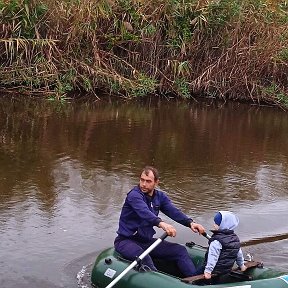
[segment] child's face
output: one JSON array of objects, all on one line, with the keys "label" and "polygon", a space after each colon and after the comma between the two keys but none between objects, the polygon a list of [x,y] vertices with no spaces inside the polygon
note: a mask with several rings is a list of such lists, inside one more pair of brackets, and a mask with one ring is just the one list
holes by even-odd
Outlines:
[{"label": "child's face", "polygon": [[219,228],[219,226],[218,225],[214,223],[213,227],[214,225],[214,230],[218,230]]}]

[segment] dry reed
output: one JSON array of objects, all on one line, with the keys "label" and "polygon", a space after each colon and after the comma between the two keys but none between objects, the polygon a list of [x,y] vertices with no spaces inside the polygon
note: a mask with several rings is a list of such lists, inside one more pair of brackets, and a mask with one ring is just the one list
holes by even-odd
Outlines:
[{"label": "dry reed", "polygon": [[56,98],[62,97],[71,91],[83,91],[96,94],[99,90],[128,98],[150,95],[170,94],[187,99],[201,95],[208,97],[227,99],[247,100],[257,103],[265,102],[282,107],[288,107],[287,85],[288,41],[288,1],[248,0],[164,0],[145,1],[137,0],[72,0],[68,1],[42,0],[20,0],[6,1],[0,0],[0,15],[2,22],[0,29],[1,77],[0,88],[34,92],[53,92]]}]

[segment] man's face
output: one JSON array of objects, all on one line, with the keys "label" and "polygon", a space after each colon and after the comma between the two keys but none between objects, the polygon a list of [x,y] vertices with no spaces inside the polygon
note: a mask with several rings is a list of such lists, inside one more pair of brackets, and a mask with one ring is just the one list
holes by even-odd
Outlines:
[{"label": "man's face", "polygon": [[147,176],[144,172],[143,172],[140,177],[140,183],[139,181],[140,188],[143,193],[146,193],[151,196],[153,195],[153,192],[155,187],[158,183],[160,181],[155,181],[153,172],[151,171],[150,170]]}]

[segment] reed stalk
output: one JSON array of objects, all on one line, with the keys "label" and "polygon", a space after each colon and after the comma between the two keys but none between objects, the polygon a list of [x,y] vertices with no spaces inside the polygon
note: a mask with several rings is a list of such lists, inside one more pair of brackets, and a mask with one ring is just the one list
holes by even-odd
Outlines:
[{"label": "reed stalk", "polygon": [[55,98],[65,97],[69,92],[81,91],[98,96],[109,93],[123,98],[143,97],[149,95],[172,95],[179,98],[188,99],[204,97],[250,101],[254,103],[267,103],[284,108],[288,107],[287,65],[288,61],[288,2],[271,0],[92,0],[0,0],[0,15],[2,24],[0,30],[1,75],[0,89],[10,89],[32,93],[53,93]]}]

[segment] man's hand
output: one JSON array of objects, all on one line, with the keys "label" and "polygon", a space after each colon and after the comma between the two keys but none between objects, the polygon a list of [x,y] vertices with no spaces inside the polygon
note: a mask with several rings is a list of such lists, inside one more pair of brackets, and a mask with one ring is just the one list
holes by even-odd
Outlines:
[{"label": "man's hand", "polygon": [[200,224],[193,222],[191,222],[191,226],[190,224],[191,229],[193,232],[201,234],[205,232],[205,228]]},{"label": "man's hand", "polygon": [[171,225],[162,221],[162,222],[159,223],[158,227],[163,229],[168,235],[168,236],[173,237],[177,236],[176,235],[176,229]]}]

